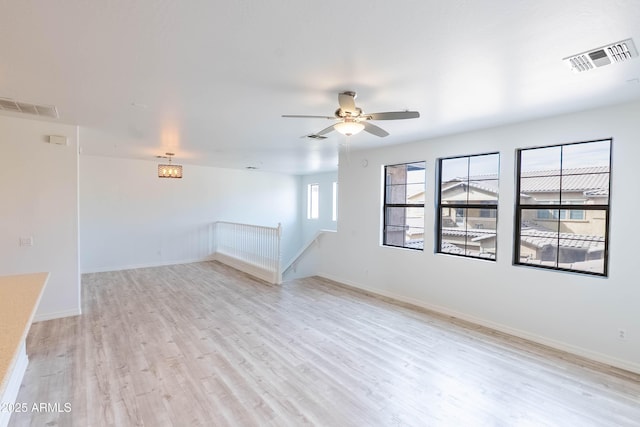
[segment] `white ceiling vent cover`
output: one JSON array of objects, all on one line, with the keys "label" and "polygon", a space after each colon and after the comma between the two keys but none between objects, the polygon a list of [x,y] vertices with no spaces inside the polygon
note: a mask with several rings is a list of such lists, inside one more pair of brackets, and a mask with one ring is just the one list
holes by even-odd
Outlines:
[{"label": "white ceiling vent cover", "polygon": [[55,106],[45,105],[40,105],[16,101],[12,99],[4,98],[0,98],[0,111],[6,111],[48,117],[58,119],[59,115]]},{"label": "white ceiling vent cover", "polygon": [[563,59],[570,67],[574,72],[579,72],[588,71],[594,68],[601,67],[616,62],[623,62],[638,56],[638,53],[632,39],[627,39],[622,41],[618,42],[568,57]]}]

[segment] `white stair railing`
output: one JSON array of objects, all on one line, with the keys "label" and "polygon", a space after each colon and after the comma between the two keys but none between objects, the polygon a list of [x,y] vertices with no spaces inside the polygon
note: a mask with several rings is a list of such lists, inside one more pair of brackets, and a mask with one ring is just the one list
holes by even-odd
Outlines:
[{"label": "white stair railing", "polygon": [[289,280],[295,278],[307,277],[312,275],[317,274],[317,268],[318,256],[317,247],[321,239],[325,238],[324,236],[335,234],[337,230],[330,230],[322,229],[317,232],[298,252],[282,269],[282,275],[284,279]]},{"label": "white stair railing", "polygon": [[274,284],[282,283],[281,258],[281,236],[282,228],[280,223],[277,227],[270,227],[221,221],[216,221],[211,226],[211,238],[212,246],[211,250],[213,259],[231,266],[259,278]]}]

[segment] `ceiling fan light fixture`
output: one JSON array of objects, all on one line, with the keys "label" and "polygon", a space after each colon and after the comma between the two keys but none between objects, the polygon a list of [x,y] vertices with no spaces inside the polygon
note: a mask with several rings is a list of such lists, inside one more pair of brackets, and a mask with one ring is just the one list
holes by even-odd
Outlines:
[{"label": "ceiling fan light fixture", "polygon": [[398,111],[371,113],[364,114],[362,109],[356,106],[354,100],[357,94],[351,90],[338,94],[338,101],[339,107],[332,116],[300,115],[284,115],[281,117],[294,118],[318,118],[338,121],[314,134],[306,135],[307,138],[314,139],[325,139],[325,135],[335,130],[340,133],[347,136],[355,135],[363,131],[379,137],[385,137],[390,134],[383,129],[369,122],[371,120],[398,120],[419,118],[420,114],[416,111]]},{"label": "ceiling fan light fixture", "polygon": [[363,123],[355,121],[344,121],[334,125],[334,129],[340,133],[344,135],[349,136],[357,134],[362,131],[366,127]]}]

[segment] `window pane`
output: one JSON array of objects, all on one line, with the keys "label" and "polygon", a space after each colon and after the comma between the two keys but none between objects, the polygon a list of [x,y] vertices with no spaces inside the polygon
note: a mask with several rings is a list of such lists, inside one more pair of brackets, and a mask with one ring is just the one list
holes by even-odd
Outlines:
[{"label": "window pane", "polygon": [[561,146],[551,147],[521,150],[520,153],[521,162],[520,163],[521,167],[520,171],[523,176],[531,172],[550,171],[554,171],[554,174],[559,174],[561,157]]},{"label": "window pane", "polygon": [[[407,164],[385,166],[385,195],[383,245],[397,246],[418,249],[423,249],[425,184],[425,162],[416,162]],[[389,206],[391,205],[404,205],[402,206]]]},{"label": "window pane", "polygon": [[333,200],[332,201],[332,219],[333,221],[337,221],[337,198],[338,184],[337,182],[333,182],[332,195]]},{"label": "window pane", "polygon": [[462,255],[466,255],[466,227],[464,223],[465,219],[465,208],[451,208],[445,207],[441,209],[441,226],[440,230],[441,236],[440,252],[449,253]]},{"label": "window pane", "polygon": [[561,230],[559,243],[560,247],[558,255],[558,267],[600,273],[604,273],[604,257],[605,241],[606,219],[606,211],[602,210],[596,211],[588,211],[591,218],[587,225],[582,225],[579,229],[575,230],[568,228]]},{"label": "window pane", "polygon": [[[580,210],[574,211],[586,214],[587,221],[576,224],[553,220],[547,222],[541,221],[529,221],[524,218],[531,216],[531,212],[540,212],[536,210],[523,209],[520,232],[520,262],[526,263],[600,273],[604,273],[604,248],[606,224],[606,210]],[[560,210],[549,210],[550,216],[561,217]]]},{"label": "window pane", "polygon": [[465,244],[460,242],[453,239],[448,236],[443,236],[440,249],[440,252],[444,253],[460,255],[466,255]]},{"label": "window pane", "polygon": [[404,225],[398,226],[387,225],[385,228],[384,237],[384,242],[386,245],[397,246],[404,246],[405,240],[405,229]]},{"label": "window pane", "polygon": [[397,185],[390,185],[386,187],[386,204],[424,204],[425,193],[424,190],[424,183],[418,183],[420,184]]},{"label": "window pane", "polygon": [[424,236],[424,207],[387,207],[385,211],[385,238],[384,243],[388,245],[400,246],[418,248],[422,249]]},{"label": "window pane", "polygon": [[439,252],[482,258],[495,259],[496,249],[497,207],[498,195],[499,153],[488,154],[440,160],[440,194],[439,205],[440,243]]},{"label": "window pane", "polygon": [[[611,140],[606,140],[519,151],[521,168],[518,172],[521,192],[516,208],[520,219],[519,239],[516,243],[519,250],[519,257],[513,262],[605,275],[606,269],[605,251],[607,236],[607,220],[609,199],[610,159]],[[537,209],[522,209],[521,204],[540,205]],[[602,204],[603,209],[588,209]]]},{"label": "window pane", "polygon": [[491,259],[495,259],[496,249],[496,235],[497,222],[496,218],[487,218],[480,221],[474,219],[471,214],[472,209],[469,209],[467,236],[467,255]]},{"label": "window pane", "polygon": [[418,162],[406,165],[406,171],[407,169],[406,176],[407,176],[406,181],[408,184],[419,183],[425,183],[425,162]]},{"label": "window pane", "polygon": [[456,227],[456,209],[449,207],[443,207],[441,210],[441,227]]},{"label": "window pane", "polygon": [[413,184],[407,184],[407,195],[406,204],[424,204],[425,196],[425,186],[424,181],[419,183]]},{"label": "window pane", "polygon": [[469,158],[469,175],[471,180],[486,179],[496,179],[499,171],[499,153],[477,156],[473,156]]},{"label": "window pane", "polygon": [[498,154],[491,154],[441,160],[441,169],[440,200],[442,204],[462,204],[488,202],[496,202],[498,191]]},{"label": "window pane", "polygon": [[467,221],[468,226],[470,229],[485,230],[496,230],[497,208],[470,208],[466,211],[468,216]]},{"label": "window pane", "polygon": [[604,242],[606,226],[606,210],[599,210],[578,211],[586,213],[585,223],[577,223],[579,224],[569,223],[565,224],[561,223],[560,228],[561,234],[570,239],[586,240]]},{"label": "window pane", "polygon": [[415,245],[419,243],[421,249],[424,236],[424,207],[411,207],[406,209],[407,242],[415,247]]},{"label": "window pane", "polygon": [[[441,243],[440,252],[486,258],[491,259],[495,259],[496,249],[496,227],[497,223],[495,218],[487,218],[481,223],[474,223],[473,219],[467,216],[473,209],[456,208],[458,209],[443,208],[442,212]],[[452,212],[455,212],[456,219],[455,220],[450,216]]]},{"label": "window pane", "polygon": [[315,219],[319,218],[319,184],[308,184],[308,200],[307,219]]},{"label": "window pane", "polygon": [[562,147],[562,163],[563,175],[579,168],[600,168],[604,167],[608,171],[610,160],[610,140],[567,145]]},{"label": "window pane", "polygon": [[468,200],[470,204],[481,203],[491,203],[496,204],[498,199],[499,183],[497,179],[485,179],[481,180],[474,180],[469,182],[469,189]]},{"label": "window pane", "polygon": [[527,177],[523,176],[520,179],[520,203],[523,204],[560,204],[560,187],[561,177],[557,175],[548,175],[546,176]]},{"label": "window pane", "polygon": [[311,212],[311,217],[315,219],[319,218],[319,186],[317,185],[313,185],[312,187],[311,200],[312,205]]},{"label": "window pane", "polygon": [[[491,225],[487,224],[488,229],[474,229],[469,231],[469,235],[472,245],[469,249],[469,255],[483,257],[481,258],[496,259],[496,238],[497,236],[495,219]],[[472,252],[476,249],[477,253]]]},{"label": "window pane", "polygon": [[[557,257],[558,235],[557,228],[559,224],[558,220],[551,220],[547,222],[535,220],[540,210],[527,209],[522,211],[522,220],[520,226],[520,262],[528,264],[541,265],[557,267]],[[548,216],[553,217],[559,216],[559,210],[548,210]],[[532,217],[534,220],[527,219]]]},{"label": "window pane", "polygon": [[386,186],[386,204],[402,204],[406,203],[407,197],[407,186],[403,184],[404,185],[390,185]]},{"label": "window pane", "polygon": [[455,180],[447,182],[442,182],[441,187],[441,204],[464,204],[468,203],[468,191],[469,187],[467,182],[463,182]]},{"label": "window pane", "polygon": [[[600,274],[604,274],[604,255],[600,256],[595,256],[598,254],[595,252],[590,253],[592,254],[587,254],[588,257],[593,256],[594,257],[583,261],[568,263],[566,264],[561,262],[557,265],[561,268],[566,268],[574,270],[596,273]],[[563,252],[561,248],[561,256]]]},{"label": "window pane", "polygon": [[469,157],[461,157],[463,158],[443,159],[441,162],[441,172],[442,182],[450,181],[455,179],[465,181],[468,179]]},{"label": "window pane", "polygon": [[404,227],[406,219],[406,208],[402,207],[387,207],[385,211],[385,225],[391,225]]},{"label": "window pane", "polygon": [[402,184],[402,185],[406,184],[406,165],[395,165],[393,166],[386,166],[386,185]]},{"label": "window pane", "polygon": [[[570,174],[562,176],[562,203],[572,203],[572,200],[578,199],[584,204],[608,204],[609,181],[610,173],[591,173],[589,174]],[[568,173],[576,170],[567,169]],[[590,202],[585,201],[585,196]]]}]

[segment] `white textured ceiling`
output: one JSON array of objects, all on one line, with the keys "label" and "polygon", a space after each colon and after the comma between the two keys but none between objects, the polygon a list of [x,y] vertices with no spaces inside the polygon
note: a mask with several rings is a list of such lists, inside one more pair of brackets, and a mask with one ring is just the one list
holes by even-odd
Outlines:
[{"label": "white textured ceiling", "polygon": [[336,169],[338,148],[347,138],[334,132],[324,142],[299,138],[332,124],[319,119],[285,119],[282,114],[331,115],[337,109],[337,93],[349,89],[358,92],[357,104],[367,112],[419,110],[422,118],[412,120],[375,122],[392,134],[384,139],[365,133],[349,138],[352,149],[422,140],[430,137],[591,108],[640,98],[640,59],[574,75],[562,61],[563,57],[631,37],[640,48],[640,0],[448,0],[352,0],[190,1],[168,0],[58,0],[0,0],[0,97],[58,106],[61,122],[82,125],[82,151],[87,154],[146,159],[172,150],[181,163],[240,168],[251,166],[288,173],[307,173]]}]

